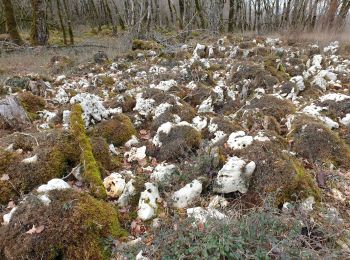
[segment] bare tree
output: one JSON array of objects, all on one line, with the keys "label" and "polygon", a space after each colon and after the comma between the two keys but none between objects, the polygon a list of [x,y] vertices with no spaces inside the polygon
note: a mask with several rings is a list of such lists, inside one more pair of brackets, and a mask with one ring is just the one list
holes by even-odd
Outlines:
[{"label": "bare tree", "polygon": [[11,0],[2,0],[2,2],[4,6],[4,10],[6,22],[7,29],[9,34],[11,38],[15,43],[19,45],[23,44],[23,41],[18,31],[17,26],[16,20],[14,14],[14,12]]},{"label": "bare tree", "polygon": [[31,31],[30,39],[32,44],[35,45],[46,45],[48,42],[49,36],[49,32],[46,19],[46,8],[45,1],[43,0],[31,0],[32,7],[33,11],[33,15]]}]

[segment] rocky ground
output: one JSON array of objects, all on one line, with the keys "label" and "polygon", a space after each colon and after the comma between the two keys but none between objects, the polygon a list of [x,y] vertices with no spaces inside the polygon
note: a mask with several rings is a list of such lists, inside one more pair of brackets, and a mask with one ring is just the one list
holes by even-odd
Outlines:
[{"label": "rocky ground", "polygon": [[[76,64],[67,56],[54,56],[49,63],[51,75],[20,75],[6,79],[0,87],[0,206],[1,223],[0,230],[0,259],[194,259],[225,259],[308,258],[345,259],[350,257],[350,173],[350,46],[343,43],[318,44],[265,37],[238,37],[228,36],[217,39],[196,39],[171,50],[153,42],[133,41],[133,51],[112,57],[98,51],[88,63]],[[74,67],[74,73],[64,74],[66,67]]]}]

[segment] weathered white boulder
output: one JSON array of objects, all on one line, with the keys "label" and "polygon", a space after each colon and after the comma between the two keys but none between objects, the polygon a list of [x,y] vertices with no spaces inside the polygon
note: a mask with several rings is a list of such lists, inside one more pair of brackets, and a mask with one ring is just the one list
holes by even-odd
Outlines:
[{"label": "weathered white boulder", "polygon": [[168,164],[164,162],[162,162],[162,163],[156,166],[152,173],[150,179],[154,182],[163,184],[167,184],[171,178],[172,174],[176,172],[176,166],[173,164]]},{"label": "weathered white boulder", "polygon": [[132,179],[131,180],[127,182],[123,191],[123,192],[120,196],[118,200],[118,204],[120,207],[124,207],[128,205],[129,201],[132,196],[136,195],[136,188],[134,187],[134,183],[135,181],[136,180]]},{"label": "weathered white boulder", "polygon": [[139,202],[138,207],[138,217],[144,221],[145,221],[152,219],[155,215],[156,217],[156,210],[158,209],[157,200],[160,199],[158,188],[157,186],[151,183],[147,182],[146,184],[145,182],[145,189],[146,190],[141,193]]},{"label": "weathered white boulder", "polygon": [[231,133],[227,142],[228,146],[232,149],[241,149],[245,148],[253,143],[253,139],[254,140],[252,136],[248,136],[244,131],[239,131]]},{"label": "weathered white boulder", "polygon": [[194,208],[188,208],[187,211],[187,215],[188,217],[192,217],[197,221],[201,223],[206,223],[208,219],[212,219],[221,220],[225,219],[227,216],[216,209],[214,208],[209,208],[205,209],[201,207],[196,207]]},{"label": "weathered white boulder", "polygon": [[112,198],[117,198],[122,194],[126,184],[125,180],[121,174],[117,173],[113,173],[107,177],[103,180],[103,184],[106,190],[108,196]]},{"label": "weathered white boulder", "polygon": [[174,202],[174,207],[179,208],[185,208],[187,207],[195,201],[200,195],[202,191],[202,184],[199,180],[195,180],[190,183],[185,185],[184,187],[177,191],[173,194],[172,198]]},{"label": "weathered white boulder", "polygon": [[221,193],[229,193],[237,191],[241,193],[246,193],[248,189],[250,177],[251,177],[256,167],[255,162],[251,161],[252,162],[247,163],[243,160],[235,156],[230,158],[219,172],[214,186],[214,192]]},{"label": "weathered white boulder", "polygon": [[37,190],[40,193],[46,193],[53,190],[60,190],[72,188],[71,187],[68,183],[61,179],[52,179],[46,184],[39,186]]}]

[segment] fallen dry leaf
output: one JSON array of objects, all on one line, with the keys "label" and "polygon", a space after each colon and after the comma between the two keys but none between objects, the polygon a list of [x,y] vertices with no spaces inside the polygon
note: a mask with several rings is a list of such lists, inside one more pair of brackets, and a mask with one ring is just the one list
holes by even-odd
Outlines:
[{"label": "fallen dry leaf", "polygon": [[33,227],[25,233],[30,234],[37,234],[41,233],[44,229],[45,227],[42,225],[41,225],[38,227],[37,228],[34,224]]}]

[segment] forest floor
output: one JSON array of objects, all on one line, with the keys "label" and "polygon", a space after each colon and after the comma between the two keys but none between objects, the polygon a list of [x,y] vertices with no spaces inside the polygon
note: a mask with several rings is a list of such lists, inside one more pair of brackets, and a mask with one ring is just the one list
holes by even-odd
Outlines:
[{"label": "forest floor", "polygon": [[80,41],[76,47],[27,48],[0,54],[0,220],[0,259],[265,259],[283,258],[310,259],[347,259],[350,255],[350,48],[348,41],[338,41],[252,36],[228,36],[213,37],[197,35],[182,45],[174,36],[161,42],[97,37]]}]

